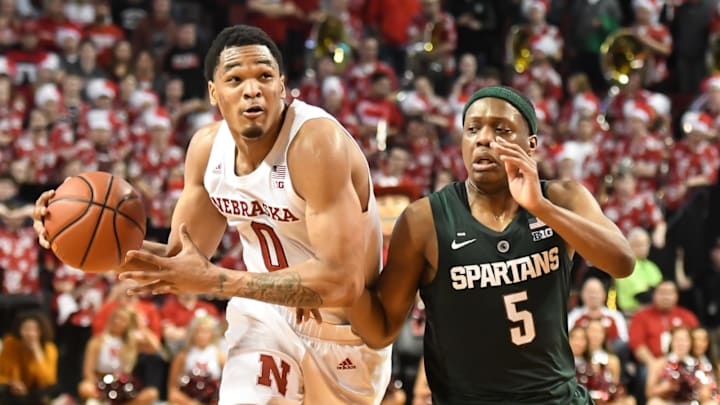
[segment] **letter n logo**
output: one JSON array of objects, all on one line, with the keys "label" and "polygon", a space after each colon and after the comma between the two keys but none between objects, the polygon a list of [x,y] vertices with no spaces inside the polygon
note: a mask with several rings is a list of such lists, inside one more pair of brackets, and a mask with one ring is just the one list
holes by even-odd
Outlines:
[{"label": "letter n logo", "polygon": [[278,392],[285,397],[287,389],[287,376],[290,370],[290,365],[284,361],[280,359],[280,368],[282,372],[279,370],[278,365],[272,356],[264,354],[260,354],[259,361],[261,364],[261,373],[258,377],[257,382],[258,385],[264,385],[272,388],[272,380],[274,380]]}]

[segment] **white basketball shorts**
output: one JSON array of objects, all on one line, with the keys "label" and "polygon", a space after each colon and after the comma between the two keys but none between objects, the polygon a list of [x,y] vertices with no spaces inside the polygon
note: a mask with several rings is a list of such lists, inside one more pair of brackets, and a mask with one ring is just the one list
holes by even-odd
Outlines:
[{"label": "white basketball shorts", "polygon": [[351,330],[350,325],[319,324],[313,320],[296,324],[294,309],[241,298],[232,298],[228,304],[227,313],[228,328],[226,335],[229,351],[222,377],[219,405],[271,404],[276,405],[292,404],[319,405],[379,405],[390,379],[391,369],[391,346],[380,350],[369,349]]}]

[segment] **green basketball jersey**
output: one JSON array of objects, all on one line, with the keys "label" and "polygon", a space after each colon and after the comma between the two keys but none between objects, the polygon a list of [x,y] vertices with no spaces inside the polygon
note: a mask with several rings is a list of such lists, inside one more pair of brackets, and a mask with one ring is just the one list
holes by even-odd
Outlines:
[{"label": "green basketball jersey", "polygon": [[429,197],[436,230],[439,253],[437,275],[431,283],[421,288],[421,295],[426,305],[427,321],[424,346],[426,371],[435,404],[571,404],[588,402],[577,397],[585,394],[576,386],[573,356],[569,346],[567,327],[567,301],[572,265],[563,240],[550,228],[522,208],[503,232],[497,232],[484,226],[470,214],[465,183],[459,182],[447,186]]}]

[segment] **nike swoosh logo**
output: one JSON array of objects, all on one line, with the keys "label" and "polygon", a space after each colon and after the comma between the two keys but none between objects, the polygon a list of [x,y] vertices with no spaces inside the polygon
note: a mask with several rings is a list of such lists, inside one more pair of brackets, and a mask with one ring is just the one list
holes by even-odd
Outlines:
[{"label": "nike swoosh logo", "polygon": [[452,250],[456,250],[468,245],[476,241],[476,239],[473,239],[469,240],[458,243],[454,240],[453,240],[451,244],[451,248]]}]

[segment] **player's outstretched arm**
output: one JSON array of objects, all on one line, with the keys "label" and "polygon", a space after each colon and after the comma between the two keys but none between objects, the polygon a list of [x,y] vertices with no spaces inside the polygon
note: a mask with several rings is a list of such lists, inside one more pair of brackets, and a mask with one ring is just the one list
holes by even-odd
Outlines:
[{"label": "player's outstretched arm", "polygon": [[618,278],[626,277],[632,273],[634,267],[635,259],[627,241],[615,224],[604,215],[597,202],[585,187],[575,181],[553,181],[548,185],[547,198],[542,195],[537,167],[537,162],[519,145],[499,137],[489,145],[498,153],[506,170],[510,192],[517,203],[548,225],[563,238],[568,245],[571,254],[575,251],[595,266]]},{"label": "player's outstretched arm", "polygon": [[366,289],[349,312],[350,321],[355,332],[369,347],[376,348],[386,347],[396,340],[414,303],[422,274],[428,265],[437,266],[437,251],[435,234],[429,201],[426,197],[411,204],[398,219],[394,228],[389,247],[386,264],[375,286],[370,289]]},{"label": "player's outstretched arm", "polygon": [[616,278],[628,277],[634,269],[635,259],[631,249],[626,239],[616,225],[604,215],[597,201],[585,187],[576,181],[552,181],[548,186],[548,201],[540,205],[534,214],[554,230],[576,251],[586,260]]}]

